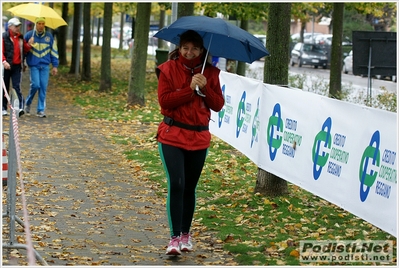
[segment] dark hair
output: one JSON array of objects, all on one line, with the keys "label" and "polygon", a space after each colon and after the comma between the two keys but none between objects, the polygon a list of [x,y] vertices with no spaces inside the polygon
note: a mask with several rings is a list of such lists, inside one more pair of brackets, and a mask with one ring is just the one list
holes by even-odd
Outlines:
[{"label": "dark hair", "polygon": [[[184,32],[180,35],[179,47],[185,44],[186,43],[191,42],[196,46],[203,48],[203,40],[200,34],[193,30],[188,30]],[[168,58],[171,59],[175,59],[178,57],[179,53],[178,54],[179,48],[178,46],[176,49],[170,52]],[[206,52],[205,48],[204,51]]]},{"label": "dark hair", "polygon": [[[200,34],[193,30],[188,30],[183,33],[180,36],[179,46],[181,46],[188,42],[191,42],[196,46],[203,48],[202,61],[207,63],[205,64],[212,64],[212,58],[209,54],[207,59],[205,59],[207,53],[207,49],[204,46],[203,40]],[[179,47],[178,47],[172,51],[168,54],[168,59],[172,59],[173,60],[178,58],[179,54]]]},{"label": "dark hair", "polygon": [[187,31],[181,34],[180,36],[180,40],[179,45],[181,46],[188,42],[190,42],[194,44],[194,45],[198,47],[203,48],[203,40],[202,38],[196,31],[192,30],[187,30]]}]

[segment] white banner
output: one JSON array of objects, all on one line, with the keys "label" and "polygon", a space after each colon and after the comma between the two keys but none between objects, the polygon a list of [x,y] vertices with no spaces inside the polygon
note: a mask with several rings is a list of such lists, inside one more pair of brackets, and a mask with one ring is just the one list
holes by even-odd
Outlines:
[{"label": "white banner", "polygon": [[[252,79],[242,80],[240,76],[236,75],[232,75],[228,78],[230,79],[229,84],[223,84],[222,89],[225,101],[225,104],[223,108],[218,114],[212,112],[212,118],[216,127],[210,126],[211,132],[225,141],[250,158],[253,162],[257,163],[259,146],[258,136],[259,122],[258,123],[259,113],[260,97],[262,92],[263,86],[260,82]],[[235,85],[232,91],[231,85]]]},{"label": "white banner", "polygon": [[397,142],[397,114],[340,101],[296,89],[290,89],[262,83],[262,81],[247,78],[221,71],[220,79],[226,104],[220,113],[212,113],[210,128],[211,132],[237,149],[244,154],[259,167],[282,178],[343,208],[395,236],[397,229],[397,166],[396,162]]}]

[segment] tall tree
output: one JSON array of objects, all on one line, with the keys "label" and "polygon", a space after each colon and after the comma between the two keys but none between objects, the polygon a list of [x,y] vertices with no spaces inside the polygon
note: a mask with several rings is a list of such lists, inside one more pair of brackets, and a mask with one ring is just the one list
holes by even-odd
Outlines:
[{"label": "tall tree", "polygon": [[139,2],[137,5],[137,11],[134,34],[133,54],[131,62],[131,66],[129,82],[127,105],[130,107],[137,104],[141,106],[145,106],[145,84],[146,70],[147,56],[148,38],[150,23],[151,7],[151,3],[144,3]]},{"label": "tall tree", "polygon": [[119,50],[122,50],[123,48],[124,39],[127,38],[124,35],[124,20],[125,14],[126,13],[122,12],[120,14],[120,26],[119,43]]},{"label": "tall tree", "polygon": [[395,25],[397,22],[397,2],[393,1],[394,2],[384,2],[377,1],[373,2],[365,2],[345,3],[345,9],[355,9],[358,13],[366,15],[366,19],[370,24],[370,25],[374,27],[375,31],[387,31],[390,27]]},{"label": "tall tree", "polygon": [[[288,85],[288,61],[289,55],[290,33],[291,3],[269,3],[269,15],[267,31],[267,42],[270,55],[265,58],[264,79],[264,83],[282,85]],[[288,186],[286,181],[273,174],[259,168],[256,184],[254,191],[267,196],[279,196],[288,193]]]},{"label": "tall tree", "polygon": [[[47,31],[50,32],[54,37],[54,29],[48,28]],[[54,3],[52,2],[50,2],[49,5],[50,8],[54,9]]]},{"label": "tall tree", "polygon": [[95,44],[96,46],[100,46],[100,38],[102,35],[102,30],[103,32],[102,25],[102,20],[104,12],[104,4],[101,2],[91,2],[91,12],[96,22],[94,26],[93,24],[93,29],[95,25],[96,30],[96,34],[94,34],[94,30],[92,34],[97,37],[96,40]]},{"label": "tall tree", "polygon": [[[333,37],[331,51],[330,73],[329,90],[329,96],[333,98],[341,99],[342,65],[342,49],[343,31],[344,11],[346,8],[350,9],[355,8],[359,13],[368,14],[373,14],[373,16],[384,16],[386,9],[387,3],[326,3],[325,6],[326,10],[332,10]],[[395,7],[395,5],[391,7]]]},{"label": "tall tree", "polygon": [[[236,72],[238,75],[245,76],[246,74],[246,64],[247,63],[238,61],[237,66]],[[240,28],[246,31],[248,31],[248,19],[243,18],[241,19]]]},{"label": "tall tree", "polygon": [[[120,15],[119,22],[119,37],[118,35],[119,41],[119,45],[118,50],[122,50],[125,43],[124,41],[133,37],[130,36],[126,35],[125,30],[124,32],[125,24],[125,19],[126,15],[127,15],[131,16],[135,13],[135,8],[136,4],[135,3],[127,2],[116,2],[113,7],[114,7],[114,10],[113,10],[115,14],[119,13]],[[132,21],[134,18],[132,17]]]},{"label": "tall tree", "polygon": [[[66,45],[67,37],[68,27],[67,25],[65,26],[61,26],[58,30],[57,40],[57,44],[59,56],[59,65],[65,66],[68,64],[67,59],[67,55],[66,51],[67,51]],[[68,3],[63,3],[62,6],[62,18],[67,22],[69,21],[68,16]]]},{"label": "tall tree", "polygon": [[[160,14],[159,25],[159,29],[162,29],[165,25],[165,20],[166,10],[169,6],[170,9],[170,4],[160,3],[158,3],[160,7]],[[165,41],[162,39],[157,39],[158,41],[158,48],[164,48],[165,46]]]},{"label": "tall tree", "polygon": [[[249,21],[251,19],[257,21],[263,20],[267,18],[267,7],[269,3],[223,3],[205,3],[200,5],[204,8],[204,13],[206,16],[215,17],[217,13],[220,13],[227,17],[231,18],[233,17],[240,22],[240,27],[244,30],[248,31]],[[238,62],[237,67],[232,67],[236,70],[234,72],[240,75],[245,76],[246,62]]]},{"label": "tall tree", "polygon": [[93,15],[91,18],[92,23],[91,24],[91,44],[94,44],[93,41],[94,43],[94,39],[95,27],[97,19],[96,16]]},{"label": "tall tree", "polygon": [[83,5],[83,28],[84,32],[83,39],[83,53],[82,72],[81,77],[83,81],[91,81],[91,28],[90,24],[91,20],[90,18],[91,16],[91,3],[86,1]]},{"label": "tall tree", "polygon": [[194,14],[194,3],[180,2],[182,3],[178,3],[178,18],[185,16],[190,16]]},{"label": "tall tree", "polygon": [[291,15],[294,20],[299,20],[301,23],[300,35],[300,39],[294,41],[299,42],[304,42],[304,34],[306,26],[307,23],[313,20],[314,20],[318,13],[318,10],[323,8],[324,4],[323,2],[310,3],[306,2],[301,2],[297,1],[299,2],[292,3]]},{"label": "tall tree", "polygon": [[100,36],[102,35],[101,31],[101,27],[103,23],[101,22],[103,22],[103,18],[99,17],[98,18],[97,31],[97,35],[96,46],[99,46],[100,44]]},{"label": "tall tree", "polygon": [[79,72],[79,67],[77,71],[76,69],[76,65],[80,62],[80,59],[76,57],[79,55],[80,45],[80,33],[81,17],[81,13],[82,3],[76,2],[78,3],[74,3],[73,27],[72,36],[72,58],[69,73],[73,74]]},{"label": "tall tree", "polygon": [[112,11],[113,6],[113,2],[105,2],[104,5],[104,16],[103,35],[103,39],[101,53],[101,78],[100,82],[99,91],[106,92],[110,91],[112,86],[111,75],[111,44],[110,46],[111,38],[112,17],[113,9]]},{"label": "tall tree", "polygon": [[332,20],[333,26],[333,34],[331,52],[330,72],[329,91],[329,96],[337,99],[341,99],[341,92],[342,70],[342,49],[343,29],[344,7],[345,3],[333,3],[333,16]]}]

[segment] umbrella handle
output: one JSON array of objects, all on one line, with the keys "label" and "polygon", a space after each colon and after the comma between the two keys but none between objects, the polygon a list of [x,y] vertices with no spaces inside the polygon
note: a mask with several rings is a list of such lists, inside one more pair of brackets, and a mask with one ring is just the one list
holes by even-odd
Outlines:
[{"label": "umbrella handle", "polygon": [[34,34],[36,30],[36,22],[34,25],[34,28],[32,32],[32,36],[30,37],[34,37]]},{"label": "umbrella handle", "polygon": [[200,90],[198,85],[197,84],[195,90],[198,95],[202,97],[206,97],[207,96],[200,91],[202,90]]}]

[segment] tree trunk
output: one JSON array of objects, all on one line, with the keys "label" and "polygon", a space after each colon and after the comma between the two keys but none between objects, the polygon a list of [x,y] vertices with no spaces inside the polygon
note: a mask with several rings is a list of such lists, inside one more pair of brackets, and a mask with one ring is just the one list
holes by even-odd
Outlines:
[{"label": "tree trunk", "polygon": [[[57,44],[59,56],[59,65],[64,66],[68,64],[67,60],[66,45],[67,38],[68,26],[60,26],[58,30],[57,40]],[[68,3],[63,3],[62,6],[62,17],[67,23],[68,19]]]},{"label": "tree trunk", "polygon": [[124,34],[123,30],[124,26],[124,19],[125,13],[121,12],[120,17],[120,27],[119,44],[119,50],[122,50],[123,48]]},{"label": "tree trunk", "polygon": [[91,44],[94,44],[94,34],[96,22],[96,16],[92,16],[91,31]]},{"label": "tree trunk", "polygon": [[[166,13],[164,5],[160,5],[160,15],[159,26],[159,30],[163,28],[165,25],[165,17]],[[158,48],[164,48],[165,44],[165,41],[162,39],[158,38]]]},{"label": "tree trunk", "polygon": [[279,85],[288,85],[288,72],[289,68],[288,64],[290,41],[290,15],[291,6],[289,3],[285,4],[277,3],[271,3],[269,7],[269,19],[267,37],[268,50],[270,55],[265,58],[264,79],[264,83]]},{"label": "tree trunk", "polygon": [[80,42],[78,41],[80,37],[80,10],[82,7],[82,3],[74,3],[73,27],[72,38],[72,49],[71,53],[72,53],[70,70],[69,73],[71,74],[75,74],[77,70],[76,69],[76,61],[81,61],[75,57],[78,55],[78,51],[80,48]]},{"label": "tree trunk", "polygon": [[[269,16],[267,36],[267,40],[270,56],[265,58],[264,79],[264,83],[280,85],[286,86],[288,83],[288,65],[287,60],[289,57],[290,31],[291,3],[270,3],[269,8]],[[258,192],[268,196],[278,196],[288,194],[288,185],[286,181],[266,171],[259,168],[256,185],[254,192]]]},{"label": "tree trunk", "polygon": [[103,35],[103,39],[101,51],[101,78],[100,82],[99,91],[103,92],[107,92],[111,90],[112,85],[111,76],[111,48],[110,44],[111,40],[112,15],[113,2],[105,2],[104,5],[104,12]]},{"label": "tree trunk", "polygon": [[303,44],[304,40],[304,32],[306,28],[306,23],[308,23],[304,20],[302,21],[301,22],[300,37],[300,42],[302,42]]},{"label": "tree trunk", "polygon": [[100,31],[102,24],[102,18],[100,17],[96,18],[98,19],[97,30],[97,35],[96,46],[99,46],[100,42],[99,42],[101,34],[101,31]]},{"label": "tree trunk", "polygon": [[189,3],[182,2],[178,3],[178,18],[185,16],[190,16],[194,14],[194,3]]},{"label": "tree trunk", "polygon": [[284,195],[289,193],[288,188],[287,182],[271,173],[265,171],[259,168],[258,167],[258,172],[255,190],[254,191],[255,193],[259,193],[265,196],[274,197]]},{"label": "tree trunk", "polygon": [[[48,28],[45,30],[47,31],[53,35],[54,37],[54,29]],[[54,9],[54,3],[52,2],[50,2],[49,5],[50,8]]]},{"label": "tree trunk", "polygon": [[83,5],[83,25],[84,29],[83,44],[83,53],[82,72],[81,77],[83,81],[91,81],[91,42],[92,44],[91,35],[91,24],[90,26],[91,21],[90,16],[91,18],[91,3],[86,1]]},{"label": "tree trunk", "polygon": [[150,22],[151,8],[151,3],[140,3],[140,1],[137,5],[137,12],[134,35],[133,54],[131,62],[131,69],[130,74],[128,94],[127,105],[130,107],[137,104],[141,106],[145,106],[145,86],[146,70],[147,56],[148,38]]},{"label": "tree trunk", "polygon": [[[246,73],[246,63],[244,62],[238,62],[237,67],[237,74],[245,77]],[[248,31],[248,27],[249,23],[247,19],[241,19],[240,28],[246,31]]]},{"label": "tree trunk", "polygon": [[342,99],[341,92],[342,70],[342,45],[343,25],[344,7],[345,3],[333,3],[333,16],[332,20],[333,24],[333,36],[331,50],[330,76],[329,97],[338,99]]}]

